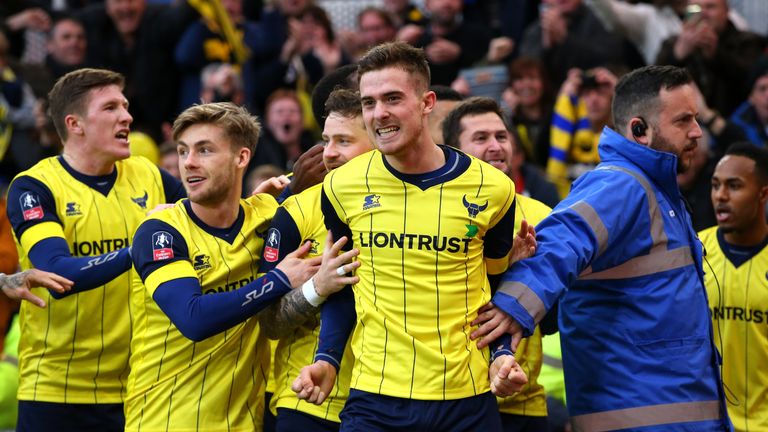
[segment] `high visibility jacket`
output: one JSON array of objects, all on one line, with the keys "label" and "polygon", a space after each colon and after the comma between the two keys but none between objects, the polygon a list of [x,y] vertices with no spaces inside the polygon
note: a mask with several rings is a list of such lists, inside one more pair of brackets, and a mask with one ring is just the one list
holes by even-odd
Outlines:
[{"label": "high visibility jacket", "polygon": [[701,264],[702,250],[676,183],[677,156],[638,145],[606,127],[601,137],[600,150],[601,165],[575,182],[570,193],[537,228],[538,250],[534,257],[516,263],[505,275],[493,302],[516,319],[529,335],[548,309],[560,298],[559,321],[568,408],[576,430],[710,431],[730,430],[718,368],[719,358],[714,345]]}]

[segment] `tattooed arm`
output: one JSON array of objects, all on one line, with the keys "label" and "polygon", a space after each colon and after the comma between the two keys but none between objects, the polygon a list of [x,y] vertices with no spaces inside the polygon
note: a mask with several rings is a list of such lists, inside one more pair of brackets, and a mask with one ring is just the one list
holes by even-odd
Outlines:
[{"label": "tattooed arm", "polygon": [[26,271],[10,275],[0,274],[0,287],[5,295],[12,299],[28,301],[43,309],[46,305],[45,301],[33,294],[30,290],[34,287],[43,287],[51,289],[57,292],[62,293],[70,290],[73,284],[73,282],[56,274],[35,269],[31,269]]},{"label": "tattooed arm", "polygon": [[294,289],[282,297],[279,302],[274,303],[259,314],[259,321],[261,329],[268,338],[273,339],[279,339],[287,335],[319,312],[320,307],[313,306],[309,303],[300,289]]}]

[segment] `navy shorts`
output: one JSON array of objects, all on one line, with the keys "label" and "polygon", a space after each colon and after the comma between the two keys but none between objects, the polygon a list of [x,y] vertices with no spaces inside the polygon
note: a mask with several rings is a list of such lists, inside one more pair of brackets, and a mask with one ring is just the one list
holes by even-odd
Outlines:
[{"label": "navy shorts", "polygon": [[503,430],[505,432],[549,432],[548,418],[546,417],[537,416],[539,417],[500,413]]},{"label": "navy shorts", "polygon": [[125,427],[125,419],[122,404],[75,404],[28,401],[21,400],[18,406],[17,432],[55,431],[60,432],[85,432],[89,431],[98,432],[122,432]]},{"label": "navy shorts", "polygon": [[278,408],[276,419],[276,432],[303,432],[307,431],[318,432],[339,432],[339,423],[334,422],[317,417],[298,411],[285,408]]},{"label": "navy shorts", "polygon": [[349,397],[341,414],[341,432],[405,431],[466,432],[480,431],[487,432],[502,432],[501,423],[496,398],[489,392],[476,396],[454,400],[415,400],[385,396],[351,389]]}]

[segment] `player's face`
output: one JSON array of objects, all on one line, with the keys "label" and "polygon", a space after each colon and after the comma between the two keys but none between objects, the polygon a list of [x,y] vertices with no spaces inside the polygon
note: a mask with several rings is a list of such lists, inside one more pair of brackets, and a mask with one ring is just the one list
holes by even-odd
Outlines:
[{"label": "player's face", "polygon": [[768,194],[768,187],[761,187],[760,183],[755,171],[755,161],[744,156],[726,155],[717,165],[711,181],[711,197],[718,225],[724,233],[735,233],[747,232],[762,223],[763,213],[761,209]]},{"label": "player's face", "polygon": [[653,149],[674,154],[678,157],[678,172],[684,172],[691,164],[698,141],[702,136],[702,131],[696,120],[696,116],[698,112],[696,98],[693,87],[689,85],[683,85],[670,90],[662,89],[659,95],[661,109],[657,116],[659,124],[653,127],[653,134],[650,140],[650,147]]},{"label": "player's face", "polygon": [[357,156],[373,149],[361,117],[348,118],[333,111],[326,119],[322,136],[324,143],[323,158],[323,162],[325,166],[329,171],[343,165],[350,160]]},{"label": "player's face", "polygon": [[360,91],[364,121],[369,135],[376,146],[383,154],[395,156],[406,153],[411,146],[416,146],[426,132],[425,117],[434,107],[434,93],[426,91],[409,73],[399,68],[391,67],[365,73],[360,80]]},{"label": "player's face", "polygon": [[177,150],[179,157],[179,169],[182,181],[191,202],[201,205],[213,206],[223,201],[230,196],[240,180],[237,175],[237,166],[239,155],[233,151],[228,138],[224,134],[220,127],[210,124],[197,124],[189,127],[179,136]]},{"label": "player's face", "polygon": [[128,158],[130,154],[128,135],[130,131],[130,125],[133,119],[128,110],[128,102],[118,85],[109,85],[109,86],[93,89],[89,92],[86,113],[80,120],[80,125],[87,144],[89,154],[94,156],[101,155],[106,156],[107,160],[115,161]]},{"label": "player's face", "polygon": [[496,113],[491,112],[478,115],[464,116],[460,121],[462,131],[459,136],[460,150],[486,162],[508,175],[510,174],[511,162],[513,151],[509,133],[500,117]]}]

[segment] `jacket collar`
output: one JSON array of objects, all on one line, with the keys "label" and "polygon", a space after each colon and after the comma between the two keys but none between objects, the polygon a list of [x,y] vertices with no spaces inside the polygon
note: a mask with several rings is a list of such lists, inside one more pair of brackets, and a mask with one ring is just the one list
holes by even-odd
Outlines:
[{"label": "jacket collar", "polygon": [[602,133],[598,149],[601,164],[631,166],[642,172],[653,183],[671,197],[678,197],[680,193],[677,184],[677,165],[678,159],[676,155],[666,152],[658,151],[629,140],[612,129],[605,127]]}]

